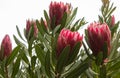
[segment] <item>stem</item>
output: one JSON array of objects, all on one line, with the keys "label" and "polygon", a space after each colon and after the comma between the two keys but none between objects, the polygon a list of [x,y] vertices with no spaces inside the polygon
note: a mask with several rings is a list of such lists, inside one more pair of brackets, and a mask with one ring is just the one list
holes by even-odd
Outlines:
[{"label": "stem", "polygon": [[5,74],[6,78],[9,78],[8,75],[7,65],[6,67],[5,65]]},{"label": "stem", "polygon": [[106,66],[104,64],[100,66],[100,73],[99,78],[107,78],[106,75]]}]

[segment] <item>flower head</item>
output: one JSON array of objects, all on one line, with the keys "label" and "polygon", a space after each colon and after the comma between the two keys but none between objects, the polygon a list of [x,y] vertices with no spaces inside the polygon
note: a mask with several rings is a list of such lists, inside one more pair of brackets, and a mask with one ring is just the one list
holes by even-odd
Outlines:
[{"label": "flower head", "polygon": [[26,38],[28,34],[32,25],[34,26],[34,37],[37,37],[38,31],[36,24],[36,22],[32,20],[33,21],[27,20],[26,23]]},{"label": "flower head", "polygon": [[0,54],[0,55],[4,57],[7,57],[11,54],[12,50],[12,45],[9,35],[5,35],[5,36],[1,44],[1,51],[4,51],[0,53],[4,53],[2,54],[4,55]]},{"label": "flower head", "polygon": [[87,29],[88,33],[88,39],[89,47],[90,47],[92,51],[94,56],[96,56],[100,53],[98,52],[103,52],[103,49],[102,49],[105,43],[107,44],[107,50],[108,50],[107,54],[111,53],[110,52],[110,49],[111,45],[110,47],[111,37],[111,33],[109,28],[107,24],[103,23],[105,24],[102,24],[94,22],[95,23],[91,23],[88,27]]},{"label": "flower head", "polygon": [[[62,18],[64,13],[66,12],[69,13],[70,11],[70,4],[66,3],[65,5],[63,2],[51,2],[50,6],[49,7],[49,13],[51,24],[55,18],[55,25],[56,27],[59,23],[60,24]],[[52,30],[53,29],[56,28],[51,26]]]},{"label": "flower head", "polygon": [[73,32],[67,29],[62,29],[59,35],[57,42],[57,56],[59,56],[64,48],[68,45],[70,45],[70,52],[74,46],[77,42],[81,42],[82,44],[83,37],[84,36],[82,36],[77,32]]}]

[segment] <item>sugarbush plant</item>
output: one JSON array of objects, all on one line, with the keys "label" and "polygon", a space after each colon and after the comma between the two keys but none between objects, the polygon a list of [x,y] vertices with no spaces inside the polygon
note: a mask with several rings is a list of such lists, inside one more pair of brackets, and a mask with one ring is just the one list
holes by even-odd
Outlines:
[{"label": "sugarbush plant", "polygon": [[99,15],[98,16],[99,20],[93,21],[92,23],[88,24],[88,28],[84,29],[85,35],[78,31],[78,30],[82,30],[81,27],[83,27],[88,23],[85,19],[85,17],[81,18],[76,21],[77,20],[74,20],[77,13],[78,8],[72,8],[71,9],[72,5],[68,3],[58,2],[51,2],[49,6],[49,11],[44,10],[44,17],[41,17],[40,20],[36,19],[27,19],[26,24],[26,26],[23,33],[20,32],[19,27],[20,26],[16,26],[16,28],[19,38],[17,36],[13,35],[15,43],[18,45],[12,49],[12,44],[9,35],[7,34],[4,38],[1,44],[0,51],[0,78],[119,78],[120,76],[120,49],[119,51],[120,45],[120,34],[119,23],[120,21],[116,21],[113,12],[115,11],[116,7],[108,0],[102,0],[102,5],[100,10],[101,14]]}]

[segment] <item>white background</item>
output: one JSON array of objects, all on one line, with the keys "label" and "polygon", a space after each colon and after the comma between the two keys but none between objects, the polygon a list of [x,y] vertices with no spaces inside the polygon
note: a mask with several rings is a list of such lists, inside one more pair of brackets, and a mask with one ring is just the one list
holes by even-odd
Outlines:
[{"label": "white background", "polygon": [[[13,39],[13,34],[17,35],[16,26],[17,24],[20,29],[22,33],[23,36],[23,30],[26,26],[26,20],[29,19],[41,19],[39,18],[43,17],[43,11],[44,9],[48,11],[51,0],[0,0],[0,44],[2,40],[5,35],[5,34],[9,34],[12,40],[13,46],[15,46],[15,43]],[[100,10],[101,4],[102,6],[101,0],[55,0],[58,1],[57,2],[61,1],[63,2],[72,3],[70,4],[74,7],[72,8],[78,7],[78,10],[76,18],[77,19],[84,17],[85,17],[85,20],[90,23],[94,21],[97,21],[98,19],[98,14],[100,14]],[[114,13],[116,20],[116,21],[120,20],[120,0],[112,0],[110,1],[114,2],[114,6],[117,6],[117,8]],[[52,0],[53,1],[56,1],[54,0]]]}]

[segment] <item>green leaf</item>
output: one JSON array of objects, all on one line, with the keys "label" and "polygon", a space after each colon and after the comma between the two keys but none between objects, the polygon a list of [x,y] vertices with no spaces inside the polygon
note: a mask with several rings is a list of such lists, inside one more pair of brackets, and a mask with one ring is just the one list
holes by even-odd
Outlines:
[{"label": "green leaf", "polygon": [[112,36],[112,38],[114,34],[117,30],[119,26],[120,21],[119,21],[111,28],[111,32]]},{"label": "green leaf", "polygon": [[29,61],[27,55],[24,53],[26,52],[25,48],[22,48],[19,53],[20,53],[20,55],[22,59],[22,61],[23,59],[25,63],[29,64]]},{"label": "green leaf", "polygon": [[70,17],[67,18],[67,20],[66,27],[69,28],[69,27],[75,18],[75,17],[77,13],[77,9],[79,8],[75,8],[70,16]]},{"label": "green leaf", "polygon": [[113,45],[111,47],[111,51],[109,57],[107,58],[112,59],[116,56],[114,55],[118,52],[114,52],[118,49],[119,46],[118,45],[120,37],[119,33],[120,35],[120,30],[115,37],[111,45]]},{"label": "green leaf", "polygon": [[29,31],[27,35],[27,39],[28,41],[32,39],[34,36],[34,25],[32,24]]},{"label": "green leaf", "polygon": [[102,64],[103,60],[103,52],[99,52],[99,53],[96,58],[95,63],[96,61],[96,65],[98,65],[98,66]]},{"label": "green leaf", "polygon": [[48,42],[41,34],[42,33],[38,33],[38,37],[44,46],[46,48],[50,51],[51,51],[51,47]]},{"label": "green leaf", "polygon": [[60,34],[56,34],[55,36],[51,38],[51,42],[52,52],[52,64],[55,65],[56,65],[57,60],[56,57],[57,59],[56,52],[57,47],[56,44],[57,46],[57,42],[58,36]]},{"label": "green leaf", "polygon": [[56,70],[59,74],[60,73],[62,72],[65,65],[68,59],[69,52],[70,50],[70,46],[66,46],[63,50],[58,59],[56,67]]},{"label": "green leaf", "polygon": [[103,54],[103,59],[106,59],[108,55],[108,49],[107,45],[108,47],[107,42],[105,42],[102,48]]},{"label": "green leaf", "polygon": [[67,17],[67,13],[65,12],[62,18],[61,23],[60,30],[64,28],[66,23]]},{"label": "green leaf", "polygon": [[19,26],[16,26],[17,32],[20,38],[24,41],[25,41],[22,36],[18,27]]},{"label": "green leaf", "polygon": [[41,27],[43,30],[45,34],[45,32],[48,33],[47,30],[46,26],[45,25],[45,20],[44,22],[43,18],[41,18]]},{"label": "green leaf", "polygon": [[115,12],[116,7],[115,7],[111,10],[110,10],[106,17],[109,18],[107,17],[111,17],[110,16],[113,12],[114,10]]},{"label": "green leaf", "polygon": [[[45,31],[44,31],[42,26],[41,23],[37,20],[36,19],[36,24],[38,29],[42,36],[44,35]],[[43,20],[42,17],[41,20]]]},{"label": "green leaf", "polygon": [[20,49],[20,46],[16,46],[18,47],[15,47],[11,54],[7,59],[6,65],[9,65],[12,61],[13,63],[13,61],[16,57],[16,56],[18,53]]},{"label": "green leaf", "polygon": [[44,16],[47,22],[47,24],[50,30],[50,19],[45,9],[44,12]]},{"label": "green leaf", "polygon": [[18,73],[20,64],[20,61],[21,59],[19,55],[13,67],[12,78],[15,78],[15,75]]},{"label": "green leaf", "polygon": [[95,60],[88,50],[84,42],[81,43],[83,43],[83,47],[84,47],[86,53],[90,59]]},{"label": "green leaf", "polygon": [[54,34],[58,32],[58,30],[60,30],[61,25],[59,25],[55,27],[53,31]]},{"label": "green leaf", "polygon": [[103,64],[100,68],[100,73],[99,78],[107,78],[106,71],[107,73],[106,69],[106,66],[104,65]]},{"label": "green leaf", "polygon": [[49,67],[51,67],[50,60],[50,53],[49,50],[46,54],[45,59],[45,69],[46,73],[49,78],[52,78],[51,72],[51,68]]},{"label": "green leaf", "polygon": [[75,70],[70,71],[66,77],[64,78],[77,78],[83,73],[87,70],[86,69],[90,68],[89,67],[88,63],[81,63],[81,64],[74,69]]},{"label": "green leaf", "polygon": [[24,45],[21,41],[20,42],[14,34],[13,37],[15,41],[16,44],[21,46],[22,47],[26,47],[25,44]]},{"label": "green leaf", "polygon": [[77,44],[74,46],[72,51],[69,57],[67,64],[68,65],[74,61],[75,61],[75,59],[77,56],[78,55],[81,44],[81,42],[77,42],[79,43],[75,43]]},{"label": "green leaf", "polygon": [[36,62],[37,57],[36,56],[32,56],[31,61],[32,70],[36,69],[35,68]]},{"label": "green leaf", "polygon": [[81,19],[77,20],[71,28],[71,31],[74,31],[75,30],[75,26],[77,26],[80,20]]},{"label": "green leaf", "polygon": [[86,25],[84,24],[88,24],[87,23],[84,18],[84,16],[80,21],[78,25],[79,26],[75,26],[75,31],[77,31],[81,28],[79,27]]},{"label": "green leaf", "polygon": [[38,58],[43,66],[45,65],[45,54],[42,48],[38,45],[35,46],[35,51],[37,55]]},{"label": "green leaf", "polygon": [[117,61],[117,62],[113,64],[113,65],[108,68],[109,71],[113,71],[118,70],[120,69],[120,61]]},{"label": "green leaf", "polygon": [[98,15],[99,19],[99,22],[102,23],[104,22],[103,17],[99,16]]}]

